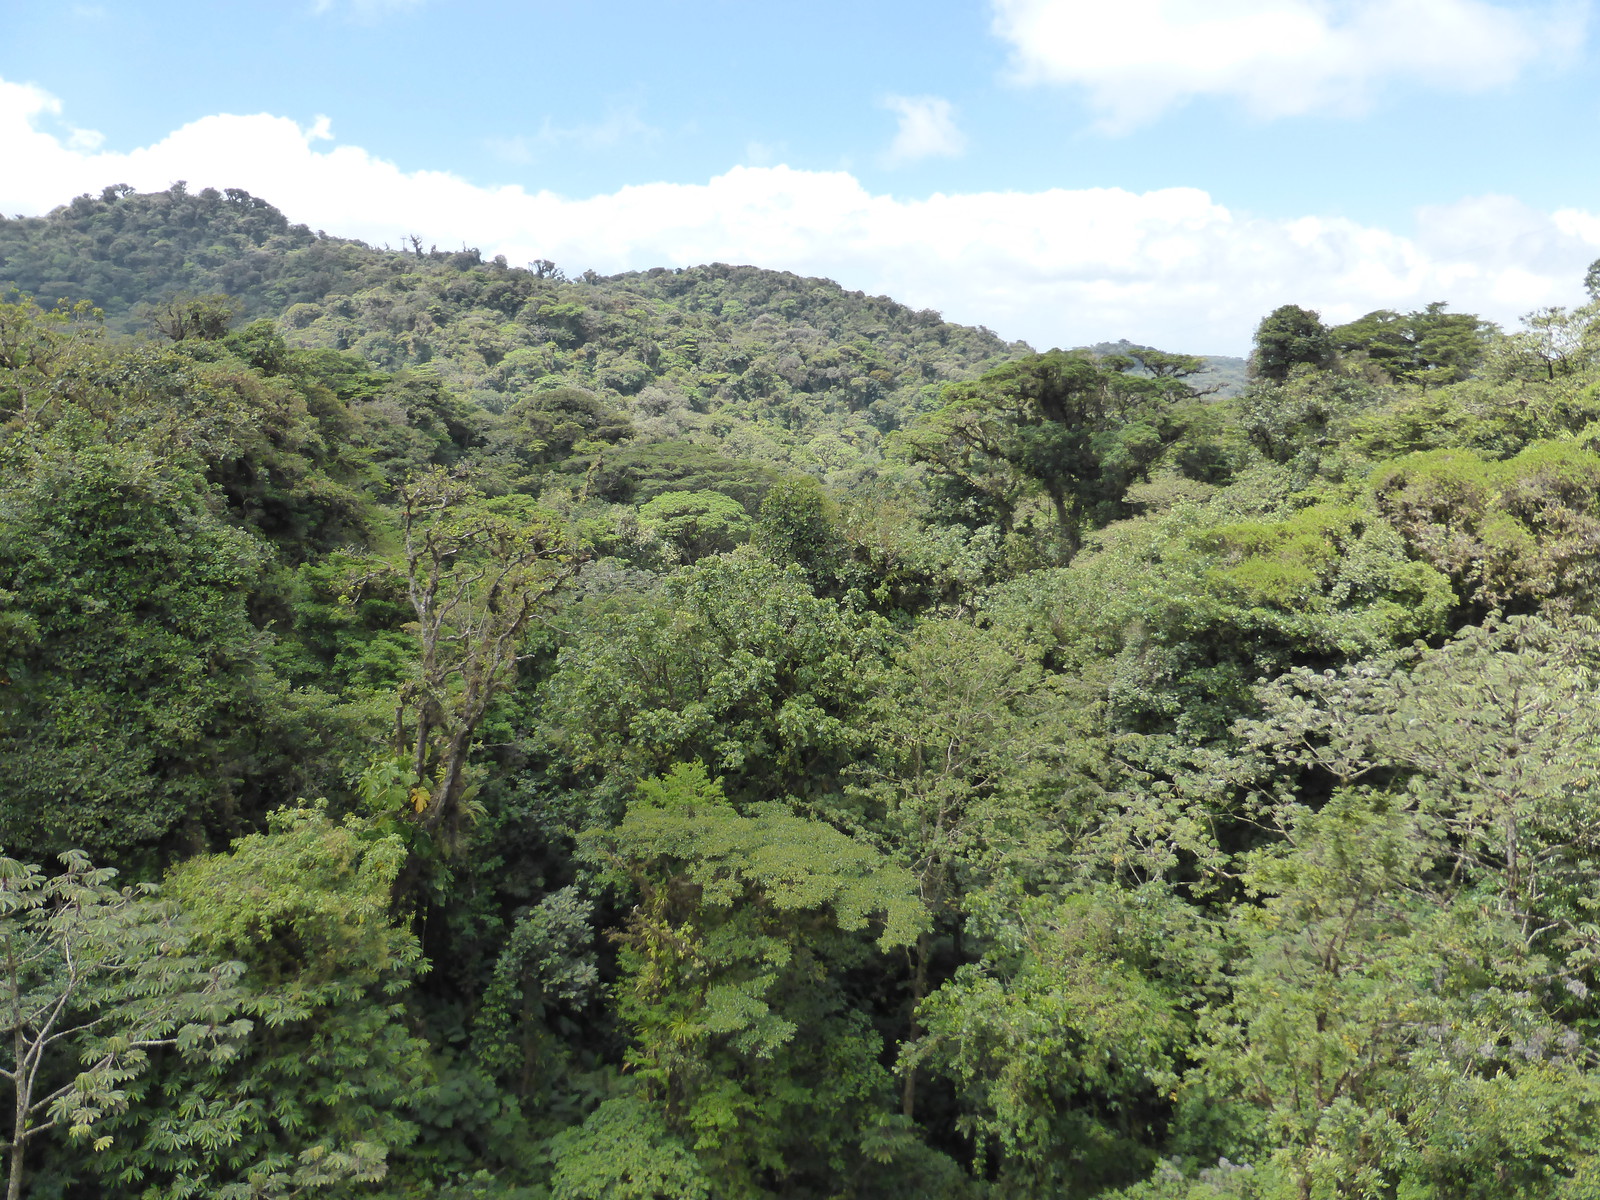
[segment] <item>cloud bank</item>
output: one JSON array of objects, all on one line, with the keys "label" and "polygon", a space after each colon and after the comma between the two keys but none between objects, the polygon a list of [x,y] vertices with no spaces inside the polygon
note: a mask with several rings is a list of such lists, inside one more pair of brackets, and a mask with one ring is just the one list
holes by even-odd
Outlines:
[{"label": "cloud bank", "polygon": [[338,144],[326,119],[305,128],[285,117],[216,115],[194,121],[148,147],[110,151],[64,121],[59,101],[34,86],[0,82],[0,212],[38,215],[78,194],[119,182],[150,191],[184,178],[191,187],[243,187],[312,227],[391,246],[413,233],[444,248],[468,244],[518,263],[549,257],[572,274],[726,261],[821,275],[1045,347],[1127,337],[1172,350],[1242,354],[1260,317],[1281,303],[1299,303],[1341,321],[1378,307],[1406,309],[1437,300],[1505,322],[1538,305],[1578,301],[1584,268],[1600,254],[1600,214],[1576,210],[1540,213],[1509,197],[1476,197],[1421,213],[1413,236],[1333,218],[1265,219],[1229,210],[1198,189],[1172,188],[1138,194],[1115,188],[936,195],[915,200],[873,193],[849,173],[741,166],[700,184],[649,183],[580,199],[512,186],[482,187],[442,171],[406,171],[358,147]]},{"label": "cloud bank", "polygon": [[1587,26],[1588,0],[1546,0],[1542,3],[1494,4],[1479,0],[1126,0],[1113,6],[1079,0],[994,0],[993,32],[1011,45],[1017,81],[1084,87],[1109,132],[1126,131],[1189,99],[1209,96],[1234,98],[1259,117],[1279,117],[1317,111],[1360,112],[1383,85],[1401,81],[1452,92],[1482,91],[1508,84],[1539,60],[1564,56],[1583,44]]}]

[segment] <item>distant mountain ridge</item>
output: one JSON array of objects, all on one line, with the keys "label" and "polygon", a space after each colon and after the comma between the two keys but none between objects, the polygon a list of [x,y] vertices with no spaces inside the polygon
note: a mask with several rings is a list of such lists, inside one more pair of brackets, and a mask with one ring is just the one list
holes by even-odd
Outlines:
[{"label": "distant mountain ridge", "polygon": [[[815,277],[722,263],[569,278],[550,261],[516,267],[471,248],[443,252],[414,237],[406,249],[378,248],[292,223],[272,204],[239,189],[190,191],[181,182],[162,192],[138,193],[121,185],[78,197],[43,217],[0,218],[0,293],[14,287],[48,305],[60,298],[87,299],[104,310],[110,328],[128,333],[148,324],[152,306],[174,295],[226,294],[239,323],[270,318],[292,346],[355,354],[382,371],[424,371],[476,406],[498,414],[539,390],[574,386],[627,415],[646,440],[691,442],[753,461],[824,475],[852,472],[879,459],[882,437],[937,405],[946,383],[968,380],[1031,351],[1029,345]],[[1230,394],[1242,380],[1242,360],[1214,358],[1197,383]],[[1118,353],[1134,344],[1122,342],[1089,347],[1099,353]]]},{"label": "distant mountain ridge", "polygon": [[[1200,390],[1211,390],[1214,395],[1229,397],[1240,395],[1246,386],[1247,359],[1234,356],[1195,355],[1206,364],[1205,369],[1188,378],[1188,382]],[[1150,351],[1158,348],[1121,339],[1115,342],[1106,341],[1078,348],[1099,355],[1127,354],[1139,351]]]}]

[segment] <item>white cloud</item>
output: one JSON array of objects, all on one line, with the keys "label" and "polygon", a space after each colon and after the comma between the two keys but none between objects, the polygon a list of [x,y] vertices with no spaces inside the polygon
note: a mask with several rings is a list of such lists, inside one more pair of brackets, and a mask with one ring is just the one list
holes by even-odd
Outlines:
[{"label": "white cloud", "polygon": [[660,137],[660,130],[644,121],[635,108],[614,109],[601,121],[561,127],[546,116],[535,134],[484,138],[484,144],[499,160],[517,165],[532,164],[549,151],[564,150],[605,151],[627,142],[652,141]]},{"label": "white cloud", "polygon": [[1513,5],[1474,0],[1126,0],[1111,6],[1094,0],[994,0],[993,32],[1012,45],[1014,75],[1019,82],[1073,85],[1085,88],[1107,131],[1122,132],[1194,97],[1215,96],[1239,100],[1257,117],[1277,117],[1321,110],[1360,112],[1386,82],[1409,82],[1456,92],[1491,89],[1509,83],[1538,59],[1574,53],[1586,37],[1589,0],[1541,0]]},{"label": "white cloud", "polygon": [[1343,321],[1380,306],[1406,310],[1436,299],[1507,322],[1536,305],[1578,301],[1585,266],[1600,254],[1600,214],[1573,209],[1546,215],[1503,196],[1471,199],[1422,213],[1415,236],[1335,218],[1264,219],[1229,210],[1198,189],[1172,188],[1137,194],[1114,188],[956,194],[906,200],[870,192],[850,173],[739,166],[702,184],[648,183],[582,199],[510,187],[478,187],[443,171],[404,171],[356,146],[324,144],[331,131],[325,119],[307,127],[269,115],[204,117],[152,145],[127,152],[72,147],[54,98],[34,87],[0,83],[0,211],[40,213],[81,193],[123,181],[145,191],[185,178],[191,188],[241,186],[316,228],[396,246],[411,232],[443,247],[468,243],[518,262],[551,258],[572,274],[727,260],[823,276],[1048,347],[1126,337],[1180,351],[1242,353],[1259,318],[1281,303],[1300,303]]},{"label": "white cloud", "polygon": [[[94,152],[104,143],[104,135],[97,131],[70,126],[61,119],[62,107],[59,99],[35,85],[24,83],[12,83],[0,77],[0,146],[10,146],[13,136],[19,145],[43,146],[49,144],[61,144],[74,153]],[[56,125],[64,136],[60,138],[39,130],[39,125]],[[0,200],[0,209],[4,209],[4,202]],[[22,169],[19,162],[15,169]]]},{"label": "white cloud", "polygon": [[912,96],[888,95],[882,105],[898,115],[898,130],[884,158],[888,166],[900,165],[932,157],[951,157],[960,155],[965,150],[966,138],[955,124],[953,108],[949,101],[935,96]]}]

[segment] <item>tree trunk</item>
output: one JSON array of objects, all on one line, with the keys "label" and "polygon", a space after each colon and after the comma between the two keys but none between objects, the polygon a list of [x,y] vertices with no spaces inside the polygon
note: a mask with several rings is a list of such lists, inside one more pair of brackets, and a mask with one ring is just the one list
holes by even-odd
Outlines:
[{"label": "tree trunk", "polygon": [[1070,502],[1065,494],[1052,490],[1050,494],[1057,518],[1061,565],[1069,566],[1081,547],[1081,507],[1076,501]]},{"label": "tree trunk", "polygon": [[15,1106],[12,1141],[8,1167],[7,1200],[21,1200],[24,1171],[24,1154],[27,1135],[27,1116],[32,1093],[25,1088],[22,1076],[22,1056],[20,1049],[17,1056],[18,1076],[16,1081]]},{"label": "tree trunk", "polygon": [[458,730],[451,735],[444,750],[440,782],[425,824],[430,830],[439,828],[449,820],[459,804],[460,794],[463,790],[465,766],[470,750],[471,730]]},{"label": "tree trunk", "polygon": [[[928,961],[931,950],[931,940],[929,934],[925,932],[918,936],[915,953],[915,965],[912,983],[912,1003],[907,1036],[908,1043],[915,1041],[921,1031],[917,1013],[921,1004],[926,997],[928,988]],[[902,1113],[909,1120],[914,1119],[917,1079],[917,1069],[911,1066],[904,1074],[902,1089]]]}]

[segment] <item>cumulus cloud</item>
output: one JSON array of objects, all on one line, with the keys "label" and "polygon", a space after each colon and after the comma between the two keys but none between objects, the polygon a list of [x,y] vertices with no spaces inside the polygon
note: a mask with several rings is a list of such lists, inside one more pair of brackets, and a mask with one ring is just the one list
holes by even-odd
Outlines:
[{"label": "cumulus cloud", "polygon": [[[14,144],[42,148],[52,145],[60,145],[75,153],[94,152],[104,143],[104,136],[98,131],[71,126],[62,119],[63,108],[59,99],[33,84],[8,82],[0,77],[0,148]],[[57,128],[58,135],[41,131],[40,126]],[[23,169],[21,160],[14,169]]]},{"label": "cumulus cloud", "polygon": [[1082,0],[994,0],[993,32],[1012,45],[1014,75],[1019,82],[1072,85],[1085,89],[1108,131],[1119,132],[1150,120],[1190,98],[1212,96],[1236,99],[1258,117],[1279,117],[1321,110],[1360,112],[1385,83],[1404,82],[1453,91],[1485,90],[1508,84],[1537,60],[1571,54],[1585,39],[1589,0],[1552,0],[1511,5],[1475,0],[1127,0],[1114,6]]},{"label": "cumulus cloud", "polygon": [[1338,322],[1378,307],[1405,309],[1438,300],[1506,322],[1537,305],[1578,301],[1585,266],[1600,254],[1600,214],[1577,209],[1545,214],[1505,197],[1479,197],[1424,213],[1415,236],[1335,218],[1266,219],[1231,210],[1194,188],[1133,193],[1116,188],[975,193],[903,199],[871,192],[851,174],[741,165],[702,184],[649,183],[580,199],[510,186],[481,188],[447,172],[405,170],[362,149],[333,141],[325,118],[306,128],[285,117],[211,115],[148,146],[125,152],[74,146],[57,102],[37,88],[0,82],[0,211],[40,214],[80,193],[123,181],[146,191],[183,179],[191,186],[241,187],[274,202],[293,219],[331,232],[395,245],[412,232],[444,248],[470,244],[518,263],[548,257],[573,273],[727,261],[821,275],[1046,347],[1126,337],[1171,349],[1207,353],[1242,353],[1260,316],[1283,303],[1303,304]]},{"label": "cumulus cloud", "polygon": [[955,124],[953,107],[949,101],[939,97],[890,95],[884,98],[883,105],[899,117],[896,135],[884,157],[887,165],[896,166],[932,157],[957,157],[965,150],[966,138]]}]

